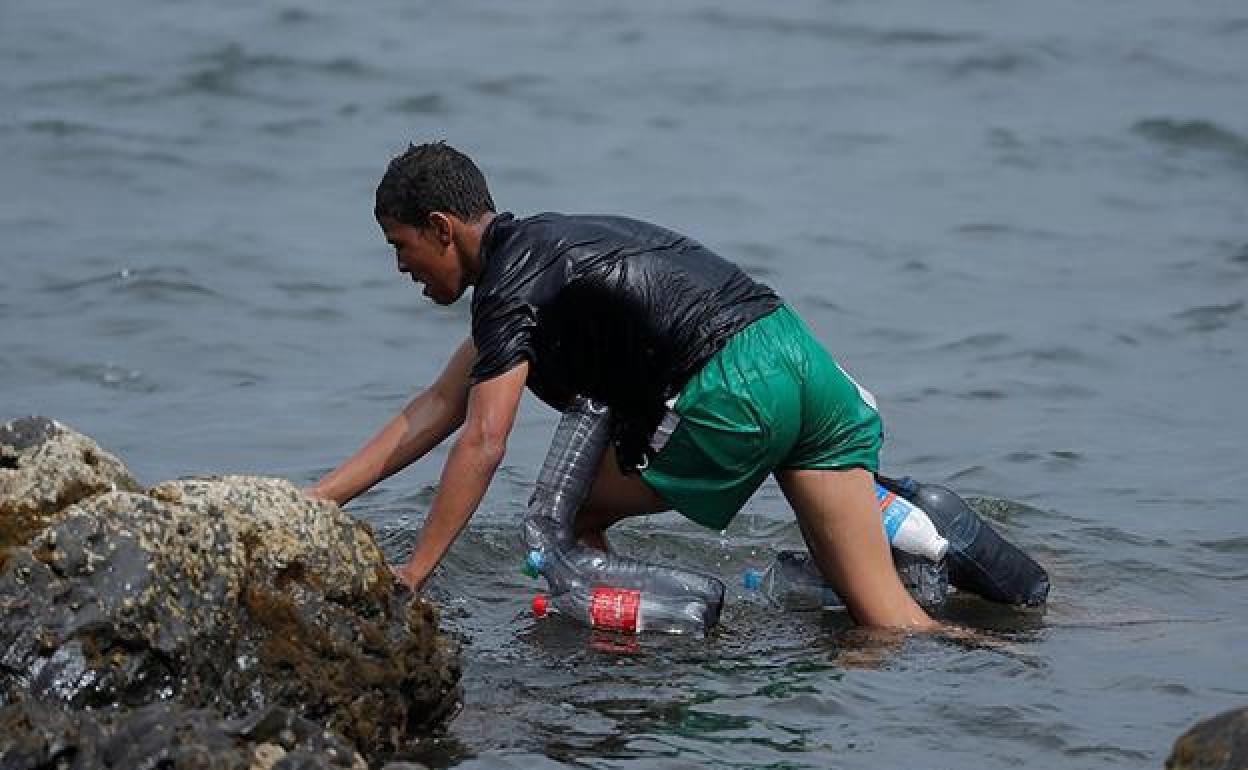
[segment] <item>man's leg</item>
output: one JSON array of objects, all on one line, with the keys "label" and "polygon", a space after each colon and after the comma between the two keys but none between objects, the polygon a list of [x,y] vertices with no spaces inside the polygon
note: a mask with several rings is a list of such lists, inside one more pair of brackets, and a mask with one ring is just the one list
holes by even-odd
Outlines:
[{"label": "man's leg", "polygon": [[794,510],[809,547],[825,577],[829,579],[858,624],[867,626],[934,631],[939,627],[906,591],[895,571],[888,542],[883,529],[874,490],[874,480],[871,472],[856,468],[843,470],[780,470],[775,475],[787,499]]},{"label": "man's leg", "polygon": [[609,446],[605,452],[589,494],[576,515],[574,522],[574,532],[584,544],[605,551],[609,549],[604,530],[618,521],[628,517],[671,510],[671,506],[643,481],[640,474],[625,474],[620,471],[614,448]]}]

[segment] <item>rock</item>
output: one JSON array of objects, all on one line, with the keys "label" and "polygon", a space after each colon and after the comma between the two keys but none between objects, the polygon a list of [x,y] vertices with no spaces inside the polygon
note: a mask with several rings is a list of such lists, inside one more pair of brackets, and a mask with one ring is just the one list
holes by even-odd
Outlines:
[{"label": "rock", "polygon": [[[59,488],[39,480],[8,484],[3,490],[35,490],[36,501],[12,494],[0,524],[15,510],[23,522],[6,528],[10,540],[0,561],[0,705],[31,699],[61,704],[69,712],[135,712],[166,702],[233,720],[278,707],[298,712],[351,741],[368,756],[407,748],[456,711],[460,699],[458,654],[438,632],[436,609],[395,582],[369,528],[330,503],[311,500],[285,480],[238,476],[169,481],[142,493],[119,462],[61,424],[35,418],[0,433],[16,474],[35,466],[25,458],[55,458],[66,467],[46,471],[64,481]],[[296,749],[278,742],[282,755],[267,747],[255,757],[256,767],[318,767]],[[84,465],[114,470],[96,478]],[[65,510],[53,510],[56,500],[75,500]]]},{"label": "rock", "polygon": [[1177,739],[1165,766],[1169,770],[1248,770],[1248,706],[1226,712],[1198,723]]},{"label": "rock", "polygon": [[0,769],[15,770],[124,768],[163,767],[211,770],[283,770],[296,767],[311,770],[366,770],[367,764],[348,742],[286,709],[270,708],[250,720],[227,721],[208,709],[188,709],[176,703],[154,703],[126,713],[87,712],[73,713],[59,704],[41,700],[25,700],[0,709]]},{"label": "rock", "polygon": [[124,464],[89,438],[68,428],[57,421],[41,417],[15,419],[0,427],[0,552],[12,545],[26,542],[30,536],[44,528],[54,516],[69,506],[99,492],[117,489],[137,491],[140,487]]}]

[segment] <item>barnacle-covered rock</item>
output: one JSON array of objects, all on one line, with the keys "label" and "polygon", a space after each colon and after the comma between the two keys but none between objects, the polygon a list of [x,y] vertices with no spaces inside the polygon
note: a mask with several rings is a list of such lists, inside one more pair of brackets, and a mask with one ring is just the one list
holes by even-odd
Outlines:
[{"label": "barnacle-covered rock", "polygon": [[0,549],[25,542],[70,505],[100,492],[118,489],[137,491],[139,486],[130,472],[120,460],[102,449],[92,439],[46,417],[29,417],[12,420],[0,427]]},{"label": "barnacle-covered rock", "polygon": [[[11,526],[0,567],[0,706],[32,699],[59,704],[69,713],[129,711],[168,701],[235,720],[276,707],[292,709],[349,740],[367,754],[406,749],[454,713],[460,699],[458,654],[439,633],[435,607],[404,590],[393,578],[369,528],[331,503],[310,499],[287,480],[234,476],[169,481],[143,492],[119,463],[96,448],[89,453],[94,467],[120,468],[110,482],[79,483],[74,494],[52,493],[44,483],[22,482],[40,498],[4,509],[30,511],[20,526]],[[83,452],[56,453],[39,448],[40,438],[64,446],[95,446],[55,421],[43,421],[7,456],[57,456],[65,463],[87,463]],[[93,479],[85,468],[59,470],[60,479]],[[63,510],[52,510],[61,499],[73,501]]]},{"label": "barnacle-covered rock", "polygon": [[347,741],[287,709],[273,706],[245,719],[225,720],[209,709],[188,709],[175,703],[156,703],[126,712],[72,712],[59,703],[40,700],[23,700],[0,709],[0,765],[7,770],[38,770],[42,768],[64,768],[68,770],[93,770],[156,767],[213,770],[367,770],[366,761]]}]

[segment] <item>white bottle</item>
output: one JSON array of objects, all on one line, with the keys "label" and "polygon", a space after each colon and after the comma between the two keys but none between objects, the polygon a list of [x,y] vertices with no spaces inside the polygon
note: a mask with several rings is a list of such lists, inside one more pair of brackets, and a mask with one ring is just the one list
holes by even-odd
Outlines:
[{"label": "white bottle", "polygon": [[939,562],[944,558],[949,546],[948,540],[941,536],[925,512],[907,500],[876,482],[876,493],[886,534],[891,545],[895,548],[904,552],[924,557],[934,562]]}]

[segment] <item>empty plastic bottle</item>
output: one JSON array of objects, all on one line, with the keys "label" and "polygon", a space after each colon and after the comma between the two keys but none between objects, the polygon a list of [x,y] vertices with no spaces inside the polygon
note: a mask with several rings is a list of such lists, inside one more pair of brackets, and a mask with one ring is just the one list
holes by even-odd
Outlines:
[{"label": "empty plastic bottle", "polygon": [[[625,578],[613,573],[611,585],[595,584],[584,579],[583,572],[565,558],[561,550],[548,554],[531,550],[526,559],[526,573],[546,576],[551,594],[535,596],[533,603],[534,614],[541,617],[553,610],[594,628],[628,633],[657,632],[677,634],[703,634],[715,624],[722,606],[722,584],[712,578],[682,571],[673,576],[671,568],[649,565]],[[679,576],[683,581],[673,580]]]},{"label": "empty plastic bottle", "polygon": [[784,609],[798,611],[825,609],[833,610],[844,609],[844,604],[831,585],[826,583],[813,558],[807,552],[798,550],[785,550],[779,552],[771,563],[764,569],[746,569],[743,578],[743,585],[748,590],[758,592],[770,602]]},{"label": "empty plastic bottle", "polygon": [[[587,399],[577,397],[565,412],[540,473],[523,528],[523,539],[529,550],[525,568],[526,574],[546,577],[550,593],[545,605],[586,624],[623,631],[664,631],[674,633],[705,633],[718,621],[726,588],[717,578],[690,570],[648,563],[615,553],[604,553],[578,543],[573,531],[574,516],[590,486],[609,437],[609,410]],[[612,621],[613,608],[620,610]]]},{"label": "empty plastic bottle", "polygon": [[[786,610],[803,611],[820,609],[831,610],[844,610],[844,603],[833,587],[825,581],[814,558],[805,550],[782,550],[765,569],[751,569],[744,572],[743,583],[746,589],[758,592],[773,604]],[[944,562],[931,562],[924,557],[916,556],[893,548],[892,554],[902,583],[919,604],[929,608],[938,606],[944,602],[948,592],[948,581]]]},{"label": "empty plastic bottle", "polygon": [[963,499],[947,488],[906,478],[897,480],[877,475],[877,481],[886,488],[918,505],[926,512],[937,529],[950,543],[947,557],[949,582],[959,589],[967,590],[989,600],[1018,605],[1038,606],[1045,603],[1050,586],[1047,572],[1024,552],[1006,540],[968,506]]},{"label": "empty plastic bottle", "polygon": [[533,601],[533,612],[538,617],[543,617],[553,610],[568,615],[593,628],[627,633],[658,632],[679,634],[703,631],[701,623],[690,623],[688,608],[673,607],[670,601],[660,601],[639,590],[607,587],[597,587],[587,591],[579,588],[552,595],[537,594]]}]

